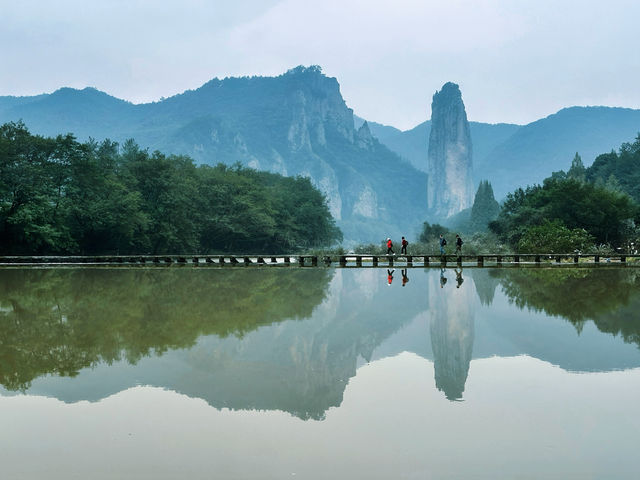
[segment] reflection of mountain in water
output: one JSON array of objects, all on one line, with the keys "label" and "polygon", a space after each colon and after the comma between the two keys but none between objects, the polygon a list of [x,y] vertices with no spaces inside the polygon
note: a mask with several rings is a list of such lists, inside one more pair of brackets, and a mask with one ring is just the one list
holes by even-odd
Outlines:
[{"label": "reflection of mountain in water", "polygon": [[[462,397],[472,355],[474,336],[474,316],[473,291],[469,284],[462,283],[459,288],[455,288],[453,281],[443,282],[442,277],[446,278],[446,272],[442,271],[439,280],[432,276],[429,286],[429,320],[432,350],[433,348],[436,387],[445,393],[446,397],[453,401]],[[449,270],[449,275],[455,273]]]},{"label": "reflection of mountain in water", "polygon": [[492,274],[493,271],[487,268],[481,268],[479,269],[474,269],[467,272],[472,272],[476,292],[482,305],[491,305],[495,295],[496,288],[499,286],[500,282],[499,278]]},{"label": "reflection of mountain in water", "polygon": [[[213,269],[171,268],[165,269],[45,270],[0,270],[0,382],[8,389],[54,396],[65,401],[97,400],[139,384],[159,386],[204,399],[216,408],[284,410],[303,418],[322,418],[329,407],[340,405],[346,385],[361,363],[409,350],[434,361],[436,386],[450,399],[462,398],[472,358],[526,354],[575,371],[596,371],[639,367],[640,297],[636,272],[630,269],[464,269],[464,282],[457,282],[453,268],[442,272],[449,280],[441,286],[439,269],[409,269],[410,282],[404,288],[396,281],[388,288],[386,269]],[[629,345],[602,331],[622,337]]]},{"label": "reflection of mountain in water", "polygon": [[[33,326],[25,337],[15,327],[1,332],[6,344],[15,346],[16,353],[53,341],[49,348],[55,355],[37,354],[36,368],[24,368],[25,356],[14,353],[2,374],[3,384],[10,388],[24,388],[33,380],[31,391],[54,395],[67,401],[96,400],[138,384],[158,385],[201,398],[218,407],[286,410],[303,418],[321,418],[328,407],[340,405],[346,383],[355,373],[360,359],[369,359],[376,347],[427,306],[422,302],[405,302],[398,306],[391,296],[378,295],[384,279],[376,269],[361,270],[344,276],[344,270],[322,269],[201,270],[180,269],[160,271],[118,270],[56,272],[49,281],[58,287],[60,297],[48,296],[48,287],[39,293],[32,288],[40,278],[22,270],[26,280],[13,276],[4,283],[3,304],[12,305],[4,312],[9,324],[29,324]],[[72,380],[57,377],[35,378],[47,374],[77,376]],[[93,312],[85,308],[84,301],[100,308]],[[88,325],[95,325],[96,332],[89,336]],[[234,332],[235,324],[243,328]],[[69,352],[68,358],[58,353]]]}]

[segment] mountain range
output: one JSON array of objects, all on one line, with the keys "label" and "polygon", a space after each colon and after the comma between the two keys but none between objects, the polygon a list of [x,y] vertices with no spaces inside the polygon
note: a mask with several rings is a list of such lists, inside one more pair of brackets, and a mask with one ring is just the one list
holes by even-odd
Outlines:
[{"label": "mountain range", "polygon": [[[503,123],[493,124],[470,121],[470,127],[473,146],[474,178],[476,183],[487,178],[492,184],[496,198],[501,199],[515,188],[538,183],[555,171],[568,169],[576,153],[580,154],[585,166],[590,166],[598,155],[618,149],[622,143],[632,141],[640,132],[640,110],[615,107],[592,106],[565,108],[554,114],[525,125]],[[393,127],[369,121],[371,132],[384,144],[421,171],[427,171],[427,148],[431,126],[430,119],[409,130],[403,131]],[[365,120],[356,116],[356,125],[362,124]]]},{"label": "mountain range", "polygon": [[[300,66],[276,77],[251,77],[214,79],[199,87],[157,102],[136,105],[91,88],[80,89],[62,88],[52,93],[26,97],[0,97],[0,123],[22,120],[33,133],[50,136],[72,132],[80,140],[108,138],[121,143],[132,137],[142,147],[171,154],[188,155],[200,164],[237,163],[286,175],[307,175],[326,196],[331,211],[348,242],[376,242],[388,236],[416,235],[423,221],[434,221],[427,207],[427,151],[431,122],[427,121],[407,131],[364,120],[355,116],[341,95],[338,80],[324,75],[319,67]],[[568,168],[577,151],[587,167],[598,154],[617,149],[623,141],[631,141],[640,130],[640,110],[604,107],[570,107],[527,125],[470,123],[473,152],[473,176],[476,186],[483,179],[490,180],[498,200],[517,187],[540,182],[554,171]]]},{"label": "mountain range", "polygon": [[121,143],[132,137],[142,147],[170,154],[184,154],[203,164],[236,163],[289,176],[307,176],[327,197],[329,208],[348,241],[375,242],[389,235],[398,236],[418,227],[426,216],[426,175],[413,167],[374,138],[366,125],[356,130],[354,126],[353,113],[341,96],[337,79],[324,76],[318,67],[298,67],[278,77],[253,77],[214,79],[199,88],[155,103],[134,105],[91,88],[80,90],[64,88],[49,95],[22,98],[0,97],[0,122],[23,120],[33,133],[51,136],[71,132],[81,140],[109,138]]}]

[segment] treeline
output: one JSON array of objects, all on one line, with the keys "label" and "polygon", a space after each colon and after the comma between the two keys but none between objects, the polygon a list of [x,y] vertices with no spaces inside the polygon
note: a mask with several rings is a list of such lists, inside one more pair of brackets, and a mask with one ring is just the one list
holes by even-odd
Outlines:
[{"label": "treeline", "polygon": [[112,254],[211,253],[237,251],[261,253],[290,251],[302,248],[326,246],[343,239],[329,211],[325,197],[304,177],[291,178],[254,170],[237,165],[198,166],[187,156],[167,156],[159,152],[148,153],[130,139],[121,146],[111,141],[80,143],[71,135],[46,138],[31,134],[24,124],[11,122],[0,126],[0,254]]},{"label": "treeline", "polygon": [[585,168],[579,155],[576,155],[568,172],[555,172],[540,185],[529,186],[525,189],[520,188],[509,194],[502,206],[497,219],[489,224],[490,230],[515,250],[521,252],[568,252],[601,249],[625,251],[636,251],[640,237],[640,158],[640,134],[633,143],[623,143],[619,153],[613,152],[599,156],[591,167]]}]

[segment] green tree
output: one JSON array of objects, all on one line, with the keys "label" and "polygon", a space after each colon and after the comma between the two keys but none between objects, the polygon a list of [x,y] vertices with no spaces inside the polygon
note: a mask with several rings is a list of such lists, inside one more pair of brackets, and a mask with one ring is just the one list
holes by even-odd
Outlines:
[{"label": "green tree", "polygon": [[449,229],[437,223],[431,224],[424,221],[422,231],[419,237],[419,241],[423,243],[429,243],[434,241],[438,238],[440,234],[446,235],[449,231]]},{"label": "green tree", "polygon": [[328,246],[343,238],[329,211],[326,199],[305,177],[288,178],[239,166],[196,167],[190,157],[148,153],[130,139],[122,147],[111,141],[79,143],[71,134],[53,139],[31,135],[23,123],[10,123],[0,127],[0,252],[15,254],[61,253],[189,253],[239,251],[260,253]]},{"label": "green tree", "polygon": [[69,165],[70,178],[65,190],[64,207],[67,217],[66,221],[81,253],[86,254],[132,252],[137,250],[140,234],[146,230],[148,222],[147,216],[142,212],[142,200],[139,192],[128,189],[121,178],[117,176],[118,144],[106,140],[99,145],[93,141],[83,145],[82,154],[73,158]]},{"label": "green tree", "polygon": [[470,232],[477,232],[486,231],[490,222],[496,219],[500,211],[500,205],[495,199],[491,184],[487,179],[480,182],[471,211],[470,224]]},{"label": "green tree", "polygon": [[578,152],[576,152],[570,168],[567,174],[567,178],[572,179],[579,181],[586,181],[586,169]]},{"label": "green tree", "polygon": [[69,156],[73,155],[73,140],[72,136],[60,137],[55,140],[31,135],[24,124],[14,122],[0,126],[0,249],[5,253],[48,253],[62,251],[73,248],[73,243],[65,226],[60,220],[59,207],[67,179],[65,171]]},{"label": "green tree", "polygon": [[637,219],[639,212],[638,207],[628,195],[611,191],[603,187],[571,179],[563,180],[547,179],[542,186],[529,187],[525,190],[519,189],[508,195],[498,218],[490,224],[490,229],[503,240],[514,246],[518,245],[521,238],[531,226],[542,225],[545,220],[558,220],[569,229],[584,229],[595,238],[596,243],[609,243],[615,246],[623,244],[626,240],[625,235],[628,223]]},{"label": "green tree", "polygon": [[639,133],[634,142],[622,144],[618,153],[614,151],[604,154],[598,156],[590,167],[586,171],[586,179],[590,182],[605,185],[609,188],[626,193],[632,197],[636,203],[640,203],[640,135]]},{"label": "green tree", "polygon": [[517,248],[518,252],[525,253],[572,253],[576,251],[584,251],[594,244],[594,237],[585,230],[580,228],[570,229],[566,227],[558,220],[550,221],[545,219],[541,225],[530,226],[519,241]]}]

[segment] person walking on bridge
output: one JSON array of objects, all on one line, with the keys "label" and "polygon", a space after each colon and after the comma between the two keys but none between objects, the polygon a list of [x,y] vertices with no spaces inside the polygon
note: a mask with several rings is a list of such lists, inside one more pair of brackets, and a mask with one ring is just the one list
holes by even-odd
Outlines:
[{"label": "person walking on bridge", "polygon": [[461,255],[461,250],[463,242],[464,243],[461,238],[457,233],[456,236],[456,253],[457,255]]},{"label": "person walking on bridge", "polygon": [[395,254],[392,247],[393,247],[393,244],[390,238],[387,238],[387,255],[391,254],[395,255]]},{"label": "person walking on bridge", "polygon": [[401,245],[401,254],[407,255],[407,250],[408,242],[403,235]]},{"label": "person walking on bridge", "polygon": [[440,234],[439,240],[440,250],[441,255],[445,255],[446,253],[445,247],[447,243],[445,237],[444,239],[443,234]]}]

